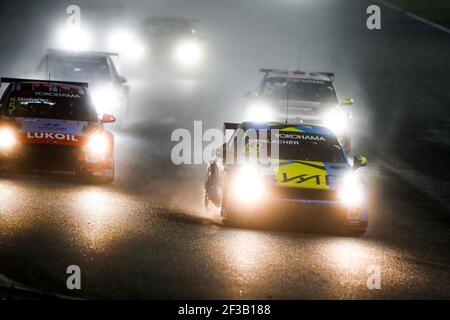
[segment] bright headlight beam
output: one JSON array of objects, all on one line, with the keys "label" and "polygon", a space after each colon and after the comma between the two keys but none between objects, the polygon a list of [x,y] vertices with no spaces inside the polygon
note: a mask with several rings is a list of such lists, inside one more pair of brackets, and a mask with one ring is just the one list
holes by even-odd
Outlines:
[{"label": "bright headlight beam", "polygon": [[99,133],[95,133],[89,138],[87,143],[86,146],[86,151],[93,154],[101,156],[105,156],[108,150],[109,146],[109,142],[107,138],[104,134]]},{"label": "bright headlight beam", "polygon": [[58,44],[57,45],[60,49],[72,51],[81,51],[90,49],[91,42],[91,38],[89,32],[85,29],[75,26],[66,26],[57,33],[57,40]]},{"label": "bright headlight beam", "polygon": [[361,204],[363,200],[364,195],[362,186],[358,177],[353,171],[344,176],[338,195],[340,200],[347,205],[352,206],[356,206]]},{"label": "bright headlight beam", "polygon": [[144,56],[146,49],[143,43],[138,38],[136,35],[128,30],[123,29],[121,30],[117,30],[111,34],[108,40],[108,43],[111,50],[118,52],[125,58],[132,61],[136,61],[140,59]]},{"label": "bright headlight beam", "polygon": [[247,119],[246,120],[257,122],[264,122],[274,120],[273,117],[273,112],[271,106],[263,102],[255,102],[251,104],[250,104],[248,108],[247,115],[246,114]]},{"label": "bright headlight beam", "polygon": [[99,114],[112,113],[114,114],[117,110],[117,107],[120,105],[121,101],[120,93],[118,89],[110,85],[106,85],[93,89],[91,96],[94,104]]},{"label": "bright headlight beam", "polygon": [[203,57],[202,49],[200,45],[197,41],[192,40],[190,41],[185,41],[180,43],[175,47],[174,56],[175,60],[181,65],[187,67],[193,67],[198,65]]},{"label": "bright headlight beam", "polygon": [[233,195],[243,202],[253,202],[261,198],[264,192],[264,187],[261,178],[260,174],[256,166],[246,165],[239,169],[239,171],[235,177],[232,188],[233,188]]},{"label": "bright headlight beam", "polygon": [[346,112],[343,110],[335,108],[327,112],[323,115],[323,125],[328,128],[336,134],[343,134],[347,129],[349,124],[349,120]]},{"label": "bright headlight beam", "polygon": [[0,149],[4,150],[8,150],[12,148],[16,143],[16,137],[14,133],[11,129],[7,128],[3,128],[1,129],[0,130]]}]

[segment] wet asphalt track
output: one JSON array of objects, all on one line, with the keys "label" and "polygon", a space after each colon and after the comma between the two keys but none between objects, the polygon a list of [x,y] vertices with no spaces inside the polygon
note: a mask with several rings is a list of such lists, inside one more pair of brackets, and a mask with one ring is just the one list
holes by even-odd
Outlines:
[{"label": "wet asphalt track", "polygon": [[[448,166],[450,149],[449,74],[450,36],[409,18],[386,7],[382,7],[382,30],[370,32],[365,27],[365,9],[369,3],[349,1],[285,1],[247,2],[229,1],[193,9],[201,1],[184,1],[157,8],[200,18],[209,32],[211,70],[197,83],[176,82],[162,83],[133,80],[133,120],[126,130],[116,133],[117,180],[111,186],[97,186],[46,179],[0,178],[0,273],[29,286],[51,292],[89,298],[261,298],[265,299],[308,298],[450,298],[450,224]],[[257,69],[262,66],[297,67],[299,46],[302,67],[337,72],[336,84],[340,93],[354,96],[357,140],[355,152],[367,155],[370,162],[365,172],[370,188],[370,225],[368,233],[359,239],[289,230],[245,230],[221,227],[217,212],[203,210],[201,203],[204,166],[173,166],[170,161],[170,134],[175,127],[193,128],[192,120],[204,120],[204,128],[221,127],[221,120],[239,120],[239,101],[243,92],[252,88],[258,79]],[[78,264],[82,270],[82,291],[69,292],[65,286],[67,265]],[[381,266],[382,290],[367,290],[367,269],[372,265]],[[130,2],[131,7],[143,8],[142,2]]]}]

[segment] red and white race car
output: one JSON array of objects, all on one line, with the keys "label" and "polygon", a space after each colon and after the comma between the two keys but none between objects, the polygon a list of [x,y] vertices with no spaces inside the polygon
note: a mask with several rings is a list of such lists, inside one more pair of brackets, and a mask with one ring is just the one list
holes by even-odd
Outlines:
[{"label": "red and white race car", "polygon": [[0,100],[0,171],[8,173],[51,173],[68,175],[91,179],[100,182],[108,183],[114,180],[114,138],[111,132],[105,129],[104,124],[115,122],[115,116],[104,114],[100,120],[90,97],[86,83],[22,79],[2,78],[0,82],[9,84]]}]

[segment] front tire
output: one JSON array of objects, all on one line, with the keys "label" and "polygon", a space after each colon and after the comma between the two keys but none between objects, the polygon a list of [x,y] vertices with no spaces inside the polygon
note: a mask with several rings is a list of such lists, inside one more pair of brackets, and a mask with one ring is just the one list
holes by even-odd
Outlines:
[{"label": "front tire", "polygon": [[220,211],[222,224],[225,226],[230,227],[237,227],[241,224],[240,223],[236,217],[236,216],[230,213],[228,206],[229,206],[228,201],[227,191],[225,190],[222,200],[221,209]]}]

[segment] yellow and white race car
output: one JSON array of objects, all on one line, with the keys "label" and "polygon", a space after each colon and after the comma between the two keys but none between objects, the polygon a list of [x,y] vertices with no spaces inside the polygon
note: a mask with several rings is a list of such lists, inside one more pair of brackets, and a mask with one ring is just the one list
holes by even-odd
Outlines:
[{"label": "yellow and white race car", "polygon": [[350,152],[351,148],[352,128],[352,113],[350,107],[353,103],[353,98],[345,97],[339,102],[334,85],[334,74],[329,72],[287,71],[272,69],[259,69],[264,75],[257,89],[246,93],[245,96],[248,100],[243,115],[243,121],[285,121],[298,124],[313,124],[327,127],[337,135],[346,152]]}]

